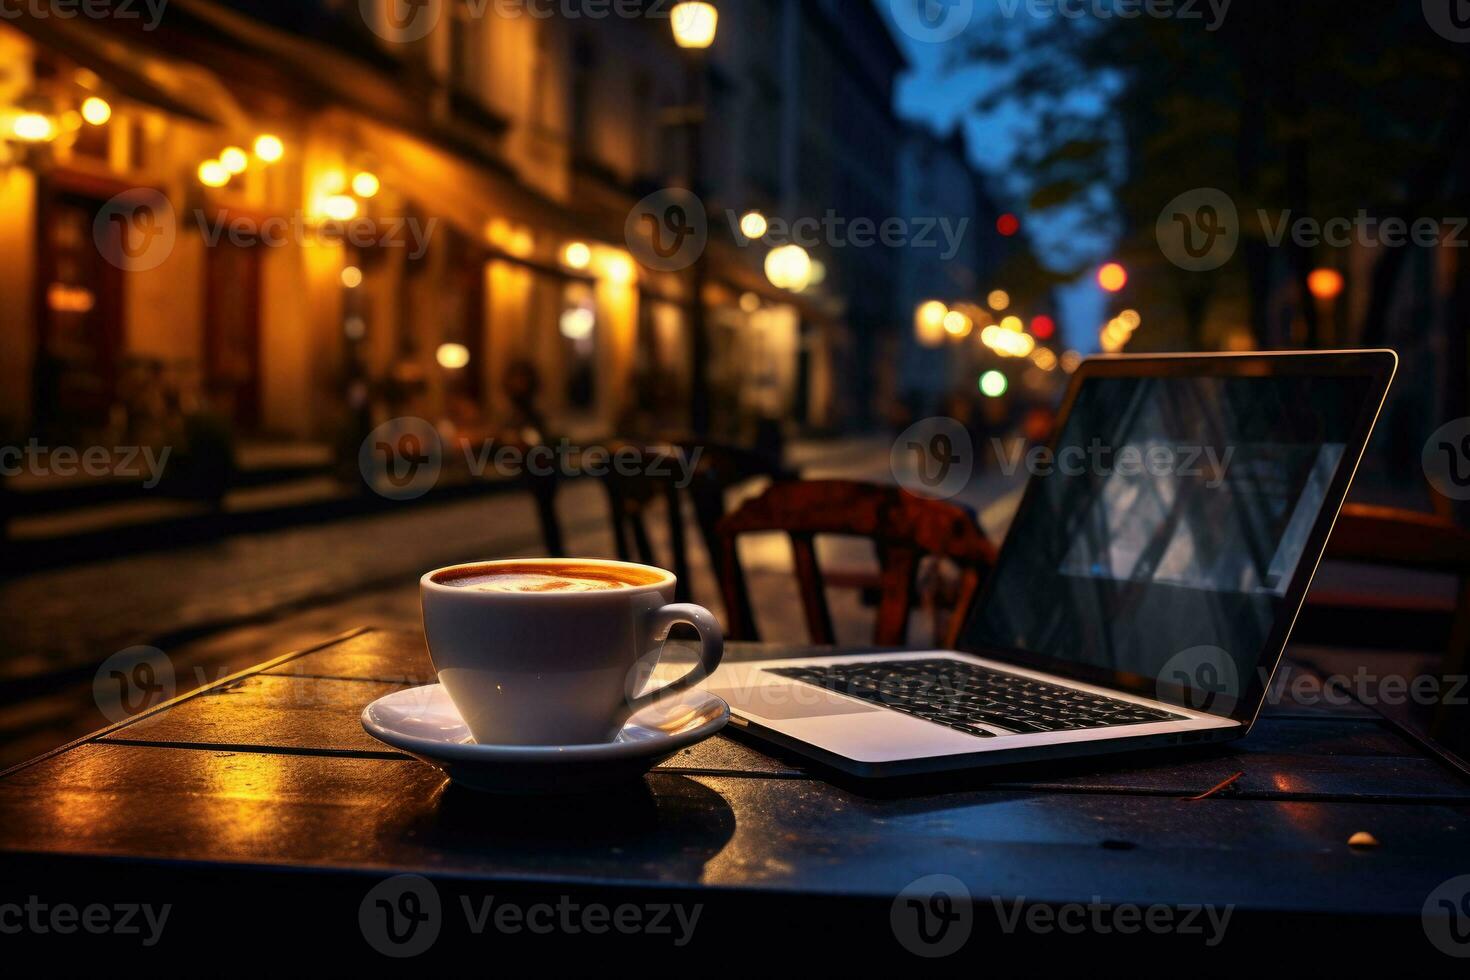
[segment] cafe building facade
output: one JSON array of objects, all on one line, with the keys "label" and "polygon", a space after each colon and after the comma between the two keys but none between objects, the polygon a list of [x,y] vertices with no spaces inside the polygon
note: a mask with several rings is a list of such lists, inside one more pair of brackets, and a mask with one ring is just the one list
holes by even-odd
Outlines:
[{"label": "cafe building facade", "polygon": [[[636,19],[589,25],[452,4],[422,38],[356,4],[303,4],[262,14],[203,0],[173,0],[156,23],[22,15],[0,24],[0,246],[8,259],[0,268],[0,437],[137,441],[169,415],[207,406],[247,439],[325,441],[367,416],[415,414],[453,426],[491,425],[511,411],[502,381],[509,366],[531,364],[541,379],[538,408],[561,432],[589,436],[625,431],[639,417],[673,431],[688,423],[691,276],[640,263],[627,219],[642,197],[680,179],[689,158],[677,115],[688,99],[688,75],[663,20]],[[763,272],[764,250],[735,240],[724,214],[746,207],[763,179],[773,208],[785,198],[780,158],[753,175],[726,162],[712,176],[703,301],[713,341],[716,424],[733,436],[751,419],[765,416],[823,428],[856,393],[843,391],[836,358],[852,347],[844,298],[816,282],[800,294],[774,287]],[[794,119],[781,85],[784,59],[763,50],[766,102],[746,100],[727,114],[753,133],[759,113],[776,111],[772,140]]]}]

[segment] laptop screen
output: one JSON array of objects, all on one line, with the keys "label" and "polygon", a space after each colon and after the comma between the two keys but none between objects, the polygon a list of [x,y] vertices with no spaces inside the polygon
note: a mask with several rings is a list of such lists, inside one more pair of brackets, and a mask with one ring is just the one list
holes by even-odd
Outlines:
[{"label": "laptop screen", "polygon": [[1088,376],[1081,384],[1054,449],[1033,449],[1021,459],[1034,481],[1006,543],[985,602],[966,624],[965,648],[1013,653],[1033,663],[1069,666],[1068,676],[1127,688],[1217,714],[1230,715],[1257,672],[1278,619],[1295,615],[1287,594],[1299,567],[1315,565],[1317,554],[1307,555],[1310,538],[1340,470],[1356,465],[1365,411],[1375,411],[1381,396],[1370,376],[1237,375],[1229,376]]}]

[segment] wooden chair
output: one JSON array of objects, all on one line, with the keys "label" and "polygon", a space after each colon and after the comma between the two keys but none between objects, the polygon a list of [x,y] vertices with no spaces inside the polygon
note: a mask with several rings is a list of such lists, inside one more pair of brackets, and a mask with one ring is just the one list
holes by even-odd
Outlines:
[{"label": "wooden chair", "polygon": [[[614,466],[602,480],[608,498],[618,558],[667,568],[678,577],[677,602],[692,601],[692,588],[682,497],[686,493],[693,506],[697,526],[719,576],[719,540],[716,526],[725,514],[725,494],[738,485],[757,478],[785,478],[791,475],[777,462],[755,452],[734,447],[690,442],[645,446],[623,442],[609,446],[611,453],[635,451],[641,460],[636,473],[622,475]],[[655,553],[647,522],[649,508],[660,499],[665,505],[670,556],[666,563]],[[682,488],[685,463],[692,462],[695,467],[692,481]],[[675,466],[670,454],[683,454]]]},{"label": "wooden chair", "polygon": [[925,556],[949,559],[961,568],[961,579],[945,640],[952,645],[985,577],[994,564],[997,552],[966,509],[953,504],[919,498],[899,488],[844,481],[781,482],[719,522],[721,581],[732,640],[759,640],[745,575],[738,556],[738,538],[752,533],[783,532],[790,536],[804,613],[812,643],[829,646],[836,641],[824,588],[827,583],[816,559],[815,538],[819,535],[859,537],[872,540],[879,559],[881,591],[873,642],[881,647],[905,644],[920,560]]},{"label": "wooden chair", "polygon": [[1303,632],[1297,638],[1309,642],[1330,631],[1332,643],[1349,646],[1374,646],[1401,650],[1415,645],[1413,641],[1426,635],[1442,638],[1448,633],[1446,673],[1464,673],[1470,638],[1470,533],[1448,518],[1434,514],[1350,504],[1341,513],[1326,552],[1325,561],[1436,573],[1457,578],[1456,599],[1451,606],[1423,598],[1313,589],[1308,601]]}]

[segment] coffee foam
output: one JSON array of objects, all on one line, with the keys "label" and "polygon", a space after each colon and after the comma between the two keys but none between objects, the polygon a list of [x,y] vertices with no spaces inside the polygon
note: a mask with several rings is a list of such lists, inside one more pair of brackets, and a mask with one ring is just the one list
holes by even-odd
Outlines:
[{"label": "coffee foam", "polygon": [[564,594],[611,591],[642,587],[659,583],[664,578],[651,570],[586,564],[570,561],[564,564],[508,564],[463,569],[435,579],[440,584],[477,591],[511,594]]},{"label": "coffee foam", "polygon": [[576,578],[550,573],[509,573],[459,581],[452,583],[459,587],[479,591],[510,593],[574,593],[616,590],[629,587],[627,583],[611,580]]}]

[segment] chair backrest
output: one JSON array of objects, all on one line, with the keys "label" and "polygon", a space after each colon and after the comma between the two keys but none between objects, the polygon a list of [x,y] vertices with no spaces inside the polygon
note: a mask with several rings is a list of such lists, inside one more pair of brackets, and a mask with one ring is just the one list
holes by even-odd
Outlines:
[{"label": "chair backrest", "polygon": [[825,646],[836,641],[815,549],[817,535],[854,536],[872,540],[879,560],[881,593],[873,643],[892,647],[905,643],[920,559],[926,555],[947,558],[961,568],[961,585],[946,642],[952,645],[962,618],[996,558],[996,550],[966,509],[951,503],[922,499],[896,487],[844,481],[797,481],[776,484],[720,522],[721,581],[732,640],[757,640],[758,632],[738,551],[738,538],[751,533],[785,532],[790,538],[805,616],[812,642]]},{"label": "chair backrest", "polygon": [[1433,514],[1348,503],[1344,508],[1334,528],[1325,556],[1326,560],[1433,572],[1458,577],[1458,589],[1445,668],[1447,672],[1463,673],[1470,644],[1470,533],[1446,517]]},{"label": "chair backrest", "polygon": [[[689,559],[681,493],[688,495],[693,506],[697,526],[719,577],[719,543],[716,525],[725,514],[725,495],[730,489],[752,479],[790,476],[777,461],[742,448],[704,443],[685,443],[650,445],[619,442],[608,448],[627,461],[629,452],[638,454],[638,467],[611,467],[602,481],[608,496],[617,553],[620,559],[667,568],[678,577],[677,600],[689,602],[692,596]],[[650,506],[660,499],[665,505],[670,556],[667,564],[656,555],[646,518]]]}]

